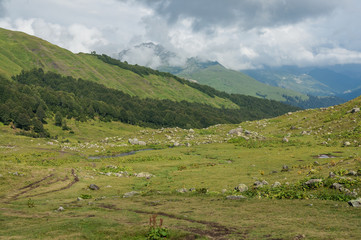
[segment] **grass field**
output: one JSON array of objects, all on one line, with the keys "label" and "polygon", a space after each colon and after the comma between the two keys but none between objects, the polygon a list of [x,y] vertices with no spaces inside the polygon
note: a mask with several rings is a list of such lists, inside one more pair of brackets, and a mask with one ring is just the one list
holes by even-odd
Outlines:
[{"label": "grass field", "polygon": [[[158,239],[150,237],[149,217],[156,215],[157,223],[162,219],[164,228],[168,239],[361,239],[361,209],[350,207],[346,201],[358,197],[330,187],[335,181],[341,183],[352,192],[360,195],[361,180],[359,176],[350,176],[351,171],[361,172],[360,132],[358,128],[360,113],[347,113],[361,101],[356,100],[343,105],[321,110],[310,110],[287,114],[277,118],[231,125],[219,125],[203,129],[188,130],[179,128],[165,129],[146,129],[120,123],[106,123],[95,120],[83,123],[68,119],[67,123],[74,133],[62,130],[54,125],[50,118],[46,127],[55,139],[34,139],[14,134],[18,131],[4,125],[0,125],[0,239],[148,239]],[[109,156],[144,148],[151,148],[155,150],[141,151],[129,156],[113,157]],[[134,138],[147,142],[147,146],[131,145],[127,141]],[[304,183],[310,179],[322,179],[322,184],[309,186]],[[248,191],[242,192],[233,189],[241,183],[248,185]],[[241,136],[228,134],[230,130],[242,126]],[[270,184],[256,189],[254,182],[266,180]],[[89,190],[90,184],[96,184],[100,190]],[[246,198],[231,200],[226,196],[242,196]],[[336,178],[329,178],[329,172],[335,172]],[[108,156],[108,158],[90,158],[88,156]],[[269,187],[279,181],[280,187]],[[123,197],[133,191],[134,196]],[[288,171],[283,171],[284,165],[288,165]]]}]

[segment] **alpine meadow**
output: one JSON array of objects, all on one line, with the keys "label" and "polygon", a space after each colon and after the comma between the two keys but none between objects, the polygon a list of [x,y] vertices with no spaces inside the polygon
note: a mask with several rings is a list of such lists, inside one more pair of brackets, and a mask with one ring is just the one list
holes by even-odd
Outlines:
[{"label": "alpine meadow", "polygon": [[[264,50],[277,41],[270,38],[266,45],[258,47],[265,52],[256,52],[240,43],[245,65],[256,64],[243,73],[204,57],[215,56],[227,63],[228,57],[236,62],[239,58],[227,55],[229,40],[220,39],[217,30],[227,36],[230,30],[226,25],[233,15],[221,16],[215,19],[207,14],[221,15],[222,11],[214,8],[215,1],[209,1],[209,9],[198,10],[202,0],[180,3],[176,1],[124,1],[106,0],[107,4],[136,7],[141,6],[134,14],[154,14],[139,21],[144,24],[162,19],[162,24],[153,29],[145,28],[144,32],[154,37],[158,28],[168,32],[168,47],[178,42],[171,37],[184,30],[190,23],[195,48],[186,36],[177,40],[204,58],[187,58],[182,65],[170,57],[180,59],[184,55],[167,52],[155,56],[154,49],[137,49],[124,51],[112,54],[100,50],[76,53],[40,38],[36,27],[50,26],[54,31],[43,31],[61,41],[65,30],[54,23],[48,25],[35,17],[26,24],[19,19],[7,28],[0,28],[0,239],[170,239],[319,240],[361,239],[361,95],[351,99],[361,88],[359,67],[334,65],[334,71],[308,67],[291,67],[277,68],[281,60],[263,54],[280,54],[280,49]],[[266,36],[273,23],[280,32],[285,22],[291,26],[295,22],[312,18],[319,8],[305,17],[302,8],[278,18],[271,14],[278,9],[274,0],[274,9],[256,20],[234,3],[234,11],[226,0],[224,4],[225,13],[248,16],[250,27],[243,21],[239,31]],[[93,19],[94,26],[86,31],[75,24],[81,44],[105,45],[106,40],[95,41],[97,26]],[[0,27],[12,17],[11,1],[0,1],[0,7],[8,6],[7,11],[0,9]],[[323,62],[327,58],[321,55],[330,44],[324,40],[323,46],[316,49],[318,56]],[[240,1],[248,9],[256,8],[261,3]],[[327,55],[332,57],[350,52],[338,49]],[[273,68],[262,65],[262,57],[275,64]],[[25,24],[24,31],[9,30],[21,23]],[[76,1],[58,5],[70,7],[80,1]],[[95,13],[92,8],[84,5],[84,12]],[[101,21],[114,15],[103,12]],[[24,33],[28,26],[33,28],[33,34]],[[224,55],[219,55],[219,46],[224,46]],[[208,55],[200,51],[204,49],[215,52]],[[140,33],[131,37],[135,41],[141,38]],[[136,15],[128,23],[133,27]],[[146,62],[151,52],[153,60]],[[301,46],[291,49],[300,52]],[[156,48],[155,44],[142,44]],[[138,57],[140,63],[131,62]],[[49,15],[56,13],[49,8]],[[77,34],[75,30],[66,35]]]}]

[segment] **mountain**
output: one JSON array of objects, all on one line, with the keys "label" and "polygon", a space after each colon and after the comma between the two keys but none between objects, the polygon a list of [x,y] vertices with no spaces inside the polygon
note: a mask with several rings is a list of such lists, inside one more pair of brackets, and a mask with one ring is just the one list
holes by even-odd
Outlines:
[{"label": "mountain", "polygon": [[[117,55],[119,59],[133,63],[141,63],[150,66],[156,67],[158,70],[168,72],[187,79],[191,81],[210,86],[218,90],[227,92],[228,93],[243,94],[256,97],[275,100],[303,108],[310,108],[325,107],[338,104],[345,102],[345,100],[337,96],[327,97],[335,94],[332,88],[315,79],[307,74],[303,74],[301,70],[295,73],[296,68],[289,67],[282,69],[275,73],[268,70],[249,70],[244,73],[226,68],[217,61],[209,61],[194,57],[181,61],[175,62],[174,59],[183,59],[175,53],[170,51],[160,45],[152,43],[143,43],[123,51]],[[141,59],[138,58],[141,54]]]},{"label": "mountain", "polygon": [[167,99],[177,101],[184,101],[203,103],[216,107],[237,108],[239,107],[229,100],[216,97],[213,98],[202,92],[194,88],[180,82],[170,75],[166,77],[152,74],[142,76],[118,66],[106,63],[100,59],[96,55],[82,53],[76,54],[33,36],[20,32],[11,31],[0,28],[0,74],[9,79],[12,76],[18,74],[23,70],[30,70],[34,68],[41,68],[45,71],[52,71],[67,76],[89,80],[103,84],[108,87],[120,90],[132,96],[138,96],[142,98],[146,98]]},{"label": "mountain", "polygon": [[361,86],[361,70],[360,65],[354,64],[350,65],[342,65],[328,66],[323,68],[309,67],[302,68],[294,66],[272,67],[265,67],[264,69],[244,70],[243,72],[264,83],[274,86],[282,87],[294,90],[305,94],[309,94],[317,96],[327,96],[334,95],[341,96],[345,92],[349,92]]}]

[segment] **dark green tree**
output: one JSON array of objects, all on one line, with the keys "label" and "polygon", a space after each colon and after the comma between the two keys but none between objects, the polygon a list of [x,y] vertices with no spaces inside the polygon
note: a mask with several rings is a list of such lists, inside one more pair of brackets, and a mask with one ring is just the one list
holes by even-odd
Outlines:
[{"label": "dark green tree", "polygon": [[56,111],[55,118],[55,125],[58,126],[62,126],[63,118],[62,114],[58,111],[57,113]]}]

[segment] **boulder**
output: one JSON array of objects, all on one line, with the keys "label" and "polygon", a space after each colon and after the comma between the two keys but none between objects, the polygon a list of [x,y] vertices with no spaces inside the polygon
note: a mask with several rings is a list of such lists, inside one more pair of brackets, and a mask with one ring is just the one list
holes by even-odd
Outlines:
[{"label": "boulder", "polygon": [[63,211],[65,210],[61,205],[57,210],[58,212]]},{"label": "boulder", "polygon": [[97,185],[93,184],[90,184],[89,187],[89,189],[94,190],[99,190],[100,189]]},{"label": "boulder", "polygon": [[176,147],[180,146],[180,143],[178,142],[174,142],[173,146]]},{"label": "boulder", "polygon": [[353,207],[361,207],[361,198],[357,198],[359,199],[351,200],[349,201],[348,204]]},{"label": "boulder", "polygon": [[305,181],[305,185],[310,186],[314,185],[318,183],[320,183],[324,180],[320,179],[312,179],[308,180],[306,183]]},{"label": "boulder", "polygon": [[280,187],[281,185],[281,183],[276,181],[275,183],[270,186],[273,188]]},{"label": "boulder", "polygon": [[330,187],[336,189],[337,190],[341,190],[343,187],[343,185],[338,183],[332,183],[334,184]]},{"label": "boulder", "polygon": [[282,172],[289,171],[289,167],[287,165],[283,165],[282,168],[281,172],[282,170]]},{"label": "boulder", "polygon": [[243,184],[239,184],[236,188],[235,186],[235,190],[239,191],[240,192],[244,192],[248,190],[248,189],[247,185]]},{"label": "boulder", "polygon": [[347,112],[350,113],[355,113],[360,112],[360,108],[354,107],[356,108],[354,108]]},{"label": "boulder", "polygon": [[242,135],[243,130],[240,126],[239,128],[233,129],[228,132],[229,135],[238,135],[238,137],[241,133]]},{"label": "boulder", "polygon": [[139,140],[138,145],[145,146],[146,146],[146,142],[142,141],[140,141]]},{"label": "boulder", "polygon": [[256,188],[262,187],[269,184],[268,183],[268,182],[264,180],[260,181],[258,181],[254,182],[255,189]]},{"label": "boulder", "polygon": [[135,191],[130,191],[132,192],[128,192],[123,195],[123,199],[124,198],[132,197],[139,194],[139,192]]},{"label": "boulder", "polygon": [[128,139],[128,142],[133,145],[138,145],[139,144],[139,140],[136,138],[132,138],[134,139]]},{"label": "boulder", "polygon": [[345,143],[344,141],[344,146],[350,146],[352,144],[348,141],[346,141]]},{"label": "boulder", "polygon": [[357,176],[358,175],[356,171],[350,170],[347,175],[352,176]]},{"label": "boulder", "polygon": [[137,177],[142,178],[147,178],[148,179],[154,176],[154,175],[151,174],[146,172],[140,172],[142,173],[137,173],[133,174]]}]

